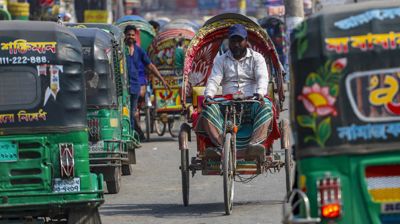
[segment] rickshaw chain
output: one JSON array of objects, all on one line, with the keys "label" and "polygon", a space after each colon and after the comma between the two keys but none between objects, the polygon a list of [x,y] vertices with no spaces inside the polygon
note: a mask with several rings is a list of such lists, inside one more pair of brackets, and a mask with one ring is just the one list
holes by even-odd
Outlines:
[{"label": "rickshaw chain", "polygon": [[236,182],[238,182],[246,184],[250,182],[260,174],[256,174],[254,175],[253,175],[249,177],[245,177],[238,175],[235,176],[238,177],[239,180],[237,180],[235,179]]}]

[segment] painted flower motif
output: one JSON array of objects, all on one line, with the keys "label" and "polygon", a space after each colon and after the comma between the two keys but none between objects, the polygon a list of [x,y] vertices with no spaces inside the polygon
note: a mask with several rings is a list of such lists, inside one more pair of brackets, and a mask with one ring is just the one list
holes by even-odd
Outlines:
[{"label": "painted flower motif", "polygon": [[331,72],[336,73],[340,72],[346,67],[347,63],[347,58],[340,58],[336,60],[332,63],[331,68]]},{"label": "painted flower motif", "polygon": [[321,87],[318,83],[314,83],[311,87],[307,86],[304,87],[302,91],[302,95],[300,95],[297,99],[302,101],[306,109],[311,113],[315,113],[320,116],[325,116],[331,114],[336,117],[337,113],[336,108],[335,109],[334,104],[336,100],[336,98],[330,95],[329,92],[329,87]]}]

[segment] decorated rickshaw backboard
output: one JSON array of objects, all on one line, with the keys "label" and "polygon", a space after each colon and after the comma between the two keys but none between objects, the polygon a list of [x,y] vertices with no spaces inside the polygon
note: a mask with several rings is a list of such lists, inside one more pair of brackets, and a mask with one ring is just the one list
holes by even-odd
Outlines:
[{"label": "decorated rickshaw backboard", "polygon": [[291,92],[292,122],[294,126],[295,140],[298,147],[297,156],[313,156],[355,153],[367,153],[400,149],[394,144],[399,141],[400,133],[400,59],[400,2],[386,2],[357,4],[341,7],[328,11],[323,11],[302,23],[295,31],[293,35],[294,40],[291,47],[292,69],[293,67]]}]

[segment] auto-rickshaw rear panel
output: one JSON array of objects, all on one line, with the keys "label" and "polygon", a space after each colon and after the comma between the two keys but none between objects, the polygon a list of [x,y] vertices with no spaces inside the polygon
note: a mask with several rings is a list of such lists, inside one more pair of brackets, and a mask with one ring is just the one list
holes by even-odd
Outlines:
[{"label": "auto-rickshaw rear panel", "polygon": [[291,115],[296,145],[295,153],[297,158],[298,188],[306,192],[310,200],[312,216],[323,217],[323,222],[352,223],[388,223],[389,219],[400,222],[400,210],[398,206],[400,199],[400,185],[397,180],[400,176],[400,146],[399,142],[400,126],[400,96],[399,92],[400,76],[399,46],[400,34],[400,5],[397,1],[376,2],[347,5],[319,13],[302,23],[295,31],[293,36],[294,40],[291,49],[292,70],[291,83]]},{"label": "auto-rickshaw rear panel", "polygon": [[12,21],[0,23],[1,38],[0,63],[0,125],[0,174],[2,178],[0,182],[1,188],[0,195],[3,199],[0,205],[0,212],[2,217],[23,215],[44,216],[52,216],[58,214],[64,214],[68,215],[73,207],[88,206],[96,207],[102,203],[103,199],[102,195],[103,188],[102,177],[89,173],[88,148],[88,136],[86,126],[86,104],[84,78],[82,74],[82,56],[81,45],[73,34],[66,29],[55,23],[45,22],[24,22]]}]

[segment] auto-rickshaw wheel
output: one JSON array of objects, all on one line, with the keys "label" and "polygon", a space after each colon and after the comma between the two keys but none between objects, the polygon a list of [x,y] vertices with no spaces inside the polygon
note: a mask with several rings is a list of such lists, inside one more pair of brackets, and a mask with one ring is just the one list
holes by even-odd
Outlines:
[{"label": "auto-rickshaw wheel", "polygon": [[148,142],[150,141],[151,125],[151,121],[152,117],[151,119],[150,107],[146,107],[145,110],[145,118],[146,134],[146,141]]},{"label": "auto-rickshaw wheel", "polygon": [[71,209],[68,213],[68,220],[67,224],[101,224],[101,220],[99,212],[97,207],[93,208],[94,207],[80,207],[75,209]]},{"label": "auto-rickshaw wheel", "polygon": [[116,194],[119,192],[121,184],[121,167],[119,167],[115,166],[113,171],[112,176],[110,181],[106,181],[108,193],[111,194]]},{"label": "auto-rickshaw wheel", "polygon": [[226,215],[230,215],[232,213],[233,205],[233,198],[234,194],[233,185],[234,185],[233,178],[234,173],[233,170],[233,155],[231,151],[232,143],[231,141],[232,137],[230,133],[227,133],[225,137],[223,152],[223,167],[222,165],[223,173],[223,179],[224,197],[224,201],[225,211]]},{"label": "auto-rickshaw wheel", "polygon": [[122,174],[123,176],[127,176],[132,174],[132,168],[131,164],[123,164],[121,168]]},{"label": "auto-rickshaw wheel", "polygon": [[[158,136],[163,136],[165,134],[166,128],[166,124],[161,121],[162,120],[156,119],[154,122],[154,124],[155,130]],[[161,127],[162,125],[162,129]]]}]

